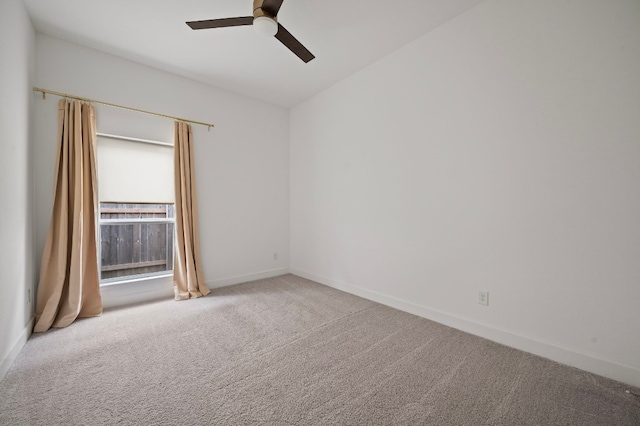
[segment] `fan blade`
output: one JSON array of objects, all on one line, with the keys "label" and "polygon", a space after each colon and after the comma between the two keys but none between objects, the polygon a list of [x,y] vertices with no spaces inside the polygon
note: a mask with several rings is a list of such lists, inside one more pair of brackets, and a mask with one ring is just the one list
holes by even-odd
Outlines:
[{"label": "fan blade", "polygon": [[262,10],[274,17],[276,17],[281,6],[283,2],[283,0],[264,0],[262,4]]},{"label": "fan blade", "polygon": [[253,15],[248,17],[227,18],[210,20],[194,21],[186,22],[193,30],[204,29],[227,27],[250,25],[254,24],[253,23]]},{"label": "fan blade", "polygon": [[275,36],[279,41],[306,63],[307,63],[316,57],[308,50],[292,35],[280,24],[278,24],[278,31]]}]

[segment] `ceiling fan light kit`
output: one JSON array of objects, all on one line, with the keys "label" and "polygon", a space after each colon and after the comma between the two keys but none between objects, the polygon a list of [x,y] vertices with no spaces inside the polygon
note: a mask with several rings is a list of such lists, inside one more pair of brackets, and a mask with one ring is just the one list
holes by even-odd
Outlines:
[{"label": "ceiling fan light kit", "polygon": [[271,37],[276,35],[278,31],[278,27],[277,22],[273,19],[269,17],[265,16],[261,16],[253,19],[253,27],[256,32],[260,35],[264,37]]},{"label": "ceiling fan light kit", "polygon": [[277,15],[284,0],[253,0],[253,16],[239,17],[186,22],[188,26],[195,30],[226,27],[241,26],[252,25],[257,33],[263,36],[268,37],[273,36],[306,63],[307,63],[316,57],[277,21]]}]

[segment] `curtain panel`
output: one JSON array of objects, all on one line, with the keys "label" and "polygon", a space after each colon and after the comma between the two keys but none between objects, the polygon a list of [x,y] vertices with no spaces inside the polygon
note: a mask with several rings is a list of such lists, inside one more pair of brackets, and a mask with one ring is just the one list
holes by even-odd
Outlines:
[{"label": "curtain panel", "polygon": [[89,104],[61,99],[58,105],[58,152],[56,166],[54,200],[50,226],[42,257],[39,284],[37,292],[35,332],[43,332],[52,327],[66,327],[79,317],[99,316],[102,312],[102,302],[100,294],[97,249],[97,232],[96,135],[96,119],[94,107]]},{"label": "curtain panel", "polygon": [[175,300],[183,300],[205,296],[210,292],[205,283],[201,262],[198,223],[198,208],[196,190],[194,159],[193,137],[190,124],[175,121],[174,148],[175,184],[176,239],[174,261],[174,277],[173,275]]}]

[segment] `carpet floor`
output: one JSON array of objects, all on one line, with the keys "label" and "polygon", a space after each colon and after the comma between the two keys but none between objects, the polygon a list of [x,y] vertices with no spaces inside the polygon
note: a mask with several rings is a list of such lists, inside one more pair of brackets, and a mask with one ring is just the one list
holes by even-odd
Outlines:
[{"label": "carpet floor", "polygon": [[31,337],[0,385],[0,425],[18,425],[415,425],[640,425],[640,398],[624,391],[640,392],[623,384],[519,351],[292,275],[287,275],[214,290],[208,297],[184,302],[162,301],[106,311],[101,317],[79,320],[70,326]]}]

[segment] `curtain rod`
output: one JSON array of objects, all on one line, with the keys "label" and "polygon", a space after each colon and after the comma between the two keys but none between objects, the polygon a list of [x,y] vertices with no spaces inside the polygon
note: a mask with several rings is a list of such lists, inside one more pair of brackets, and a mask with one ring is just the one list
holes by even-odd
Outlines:
[{"label": "curtain rod", "polygon": [[37,92],[41,92],[44,100],[47,94],[61,97],[74,99],[87,102],[101,104],[107,106],[126,110],[161,117],[176,120],[183,122],[207,126],[209,131],[215,125],[213,124],[191,120],[164,114],[133,108],[111,103],[77,96],[53,91],[36,87],[32,89]]}]

